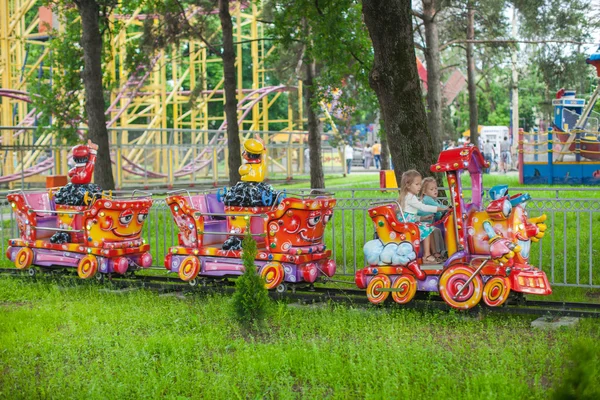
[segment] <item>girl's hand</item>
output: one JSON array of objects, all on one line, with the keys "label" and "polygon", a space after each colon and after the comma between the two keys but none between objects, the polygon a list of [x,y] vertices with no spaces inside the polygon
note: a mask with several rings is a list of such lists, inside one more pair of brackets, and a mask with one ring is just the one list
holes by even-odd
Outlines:
[{"label": "girl's hand", "polygon": [[437,207],[437,211],[439,212],[442,211],[446,211],[449,209],[446,207]]}]

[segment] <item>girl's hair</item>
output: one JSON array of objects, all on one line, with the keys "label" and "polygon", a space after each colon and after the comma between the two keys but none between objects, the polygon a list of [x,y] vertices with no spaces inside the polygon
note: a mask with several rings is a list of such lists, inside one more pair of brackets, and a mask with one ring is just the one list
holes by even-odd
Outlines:
[{"label": "girl's hair", "polygon": [[421,175],[418,171],[414,170],[410,170],[403,173],[402,175],[400,187],[399,202],[402,208],[405,209],[405,203],[404,205],[405,198],[408,193],[408,187],[413,183],[416,178],[421,177]]},{"label": "girl's hair", "polygon": [[431,177],[426,177],[428,178],[423,179],[420,193],[419,195],[421,199],[424,195],[425,191],[429,186],[433,184],[437,186],[437,182],[436,182],[435,178]]}]

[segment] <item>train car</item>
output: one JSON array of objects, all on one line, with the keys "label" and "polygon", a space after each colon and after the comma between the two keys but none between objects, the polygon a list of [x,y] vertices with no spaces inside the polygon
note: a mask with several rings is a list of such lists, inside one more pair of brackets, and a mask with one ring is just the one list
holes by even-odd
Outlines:
[{"label": "train car", "polygon": [[[419,255],[421,248],[418,223],[403,221],[401,205],[396,202],[376,205],[368,210],[379,238],[366,243],[364,247],[365,259],[368,265],[355,273],[355,283],[361,289],[366,289],[367,298],[373,303],[381,303],[391,295],[395,303],[404,304],[413,299],[417,291],[438,292],[446,303],[457,309],[468,309],[477,305],[482,299],[486,305],[493,307],[502,305],[508,298],[510,292],[543,295],[549,295],[552,291],[545,273],[541,270],[530,265],[528,261],[532,242],[536,242],[544,235],[546,215],[530,219],[525,208],[529,195],[525,194],[509,195],[507,186],[497,186],[490,190],[491,203],[483,207],[482,169],[488,166],[477,146],[469,146],[443,151],[440,155],[437,163],[431,167],[431,172],[445,172],[449,184],[451,208],[439,221],[448,253],[448,258],[443,264],[425,265]],[[469,171],[472,184],[472,200],[467,203],[463,197],[461,182],[461,171]]]},{"label": "train car", "polygon": [[264,149],[259,141],[252,139],[244,143],[246,163],[240,169],[242,181],[229,191],[240,190],[244,192],[243,197],[255,197],[253,206],[226,205],[225,193],[191,195],[187,190],[170,192],[166,200],[178,229],[178,245],[170,248],[165,260],[166,269],[179,275],[180,279],[194,285],[204,281],[241,275],[244,271],[241,256],[240,239],[249,232],[257,242],[258,252],[255,262],[259,273],[264,279],[266,288],[284,292],[290,287],[311,285],[324,276],[332,277],[335,273],[336,265],[323,241],[325,227],[331,217],[336,201],[331,195],[319,193],[285,198],[284,191],[277,194],[262,184],[265,168]]},{"label": "train car", "polygon": [[[6,252],[7,257],[14,263],[17,269],[28,270],[31,275],[35,275],[36,271],[32,266],[37,266],[48,269],[76,268],[80,278],[85,279],[96,276],[100,279],[109,274],[123,274],[151,266],[152,262],[150,247],[141,237],[142,229],[152,203],[151,194],[135,191],[131,197],[119,198],[107,192],[98,191],[98,187],[90,183],[95,157],[90,157],[89,146],[81,145],[74,149],[77,165],[69,172],[72,182],[65,187],[34,191],[17,190],[10,193],[7,197],[15,214],[20,238],[9,239],[9,246]],[[66,204],[57,199],[76,200],[76,204]],[[96,147],[91,146],[93,154]],[[80,158],[76,156],[86,154]]]}]

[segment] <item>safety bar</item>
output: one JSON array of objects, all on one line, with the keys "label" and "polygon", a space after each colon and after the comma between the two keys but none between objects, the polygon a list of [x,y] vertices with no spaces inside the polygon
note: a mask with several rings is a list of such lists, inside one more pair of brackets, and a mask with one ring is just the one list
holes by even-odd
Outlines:
[{"label": "safety bar", "polygon": [[[202,231],[197,232],[202,235],[207,234],[217,235],[238,236],[245,236],[249,234],[247,233],[243,233],[223,232],[218,232]],[[266,233],[254,234],[250,233],[251,236],[266,237],[267,235]]]},{"label": "safety bar", "polygon": [[78,211],[65,211],[45,210],[39,210],[29,209],[28,212],[31,213],[38,213],[57,214],[67,214],[78,215],[82,215],[85,213]]},{"label": "safety bar", "polygon": [[[151,197],[153,196],[152,193],[146,191],[138,190],[136,189],[135,191],[134,189],[131,195],[131,198],[147,197]],[[136,196],[136,193],[140,193],[140,195]]]},{"label": "safety bar", "polygon": [[335,193],[327,192],[325,192],[319,189],[311,189],[310,193],[309,191],[309,196],[314,195],[320,195],[324,196],[328,195],[331,196],[335,195]]},{"label": "safety bar", "polygon": [[56,231],[73,232],[81,233],[82,232],[86,232],[83,230],[79,230],[65,229],[59,228],[41,227],[32,226],[30,227],[36,230]]},{"label": "safety bar", "polygon": [[376,201],[369,203],[372,205],[379,205],[392,204],[392,203],[396,204],[402,216],[403,222],[407,222],[405,218],[403,210],[399,202],[394,200],[378,200],[380,201]]},{"label": "safety bar", "polygon": [[279,205],[278,200],[281,195],[287,196],[287,193],[283,191],[280,191],[277,195],[271,207],[271,211],[272,211]]},{"label": "safety bar", "polygon": [[309,194],[305,194],[294,192],[287,192],[286,195],[298,197],[303,199],[306,198],[322,196],[326,197],[327,196],[334,196],[334,193],[324,192],[312,193],[316,190],[314,188]]},{"label": "safety bar", "polygon": [[205,216],[214,216],[225,217],[229,216],[254,217],[260,217],[264,218],[269,216],[268,215],[263,213],[259,214],[249,214],[235,213],[237,214],[229,213],[208,213],[197,211],[193,213],[194,215]]},{"label": "safety bar", "polygon": [[[31,206],[28,201],[27,198],[27,196],[25,196],[25,193],[23,189],[14,189],[8,191],[8,195],[13,194],[20,194],[22,195],[26,205],[31,208]],[[34,191],[31,192],[34,193]]]},{"label": "safety bar", "polygon": [[[171,196],[180,193],[187,193],[189,201],[190,204],[193,205],[192,197],[190,191],[187,189],[176,189],[178,190],[169,191],[167,192],[167,196]],[[206,195],[210,194],[210,191],[198,191],[197,193]]]}]

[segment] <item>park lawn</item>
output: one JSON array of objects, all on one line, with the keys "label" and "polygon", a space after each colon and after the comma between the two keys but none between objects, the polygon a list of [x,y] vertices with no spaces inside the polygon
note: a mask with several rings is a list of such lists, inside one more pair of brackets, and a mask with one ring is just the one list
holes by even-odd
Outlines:
[{"label": "park lawn", "polygon": [[102,291],[97,285],[73,280],[37,281],[0,277],[0,398],[14,399],[53,398],[202,398],[219,399],[242,398],[315,398],[389,398],[536,399],[549,398],[571,368],[570,353],[574,344],[583,342],[591,358],[584,366],[591,379],[600,379],[600,320],[582,320],[578,326],[549,332],[530,328],[533,317],[494,315],[470,317],[458,313],[420,312],[395,308],[353,308],[345,306],[299,307],[275,302],[264,333],[252,334],[240,328],[230,316],[231,298],[225,295],[205,296],[194,294],[182,300],[148,291],[136,291],[120,294]]}]

